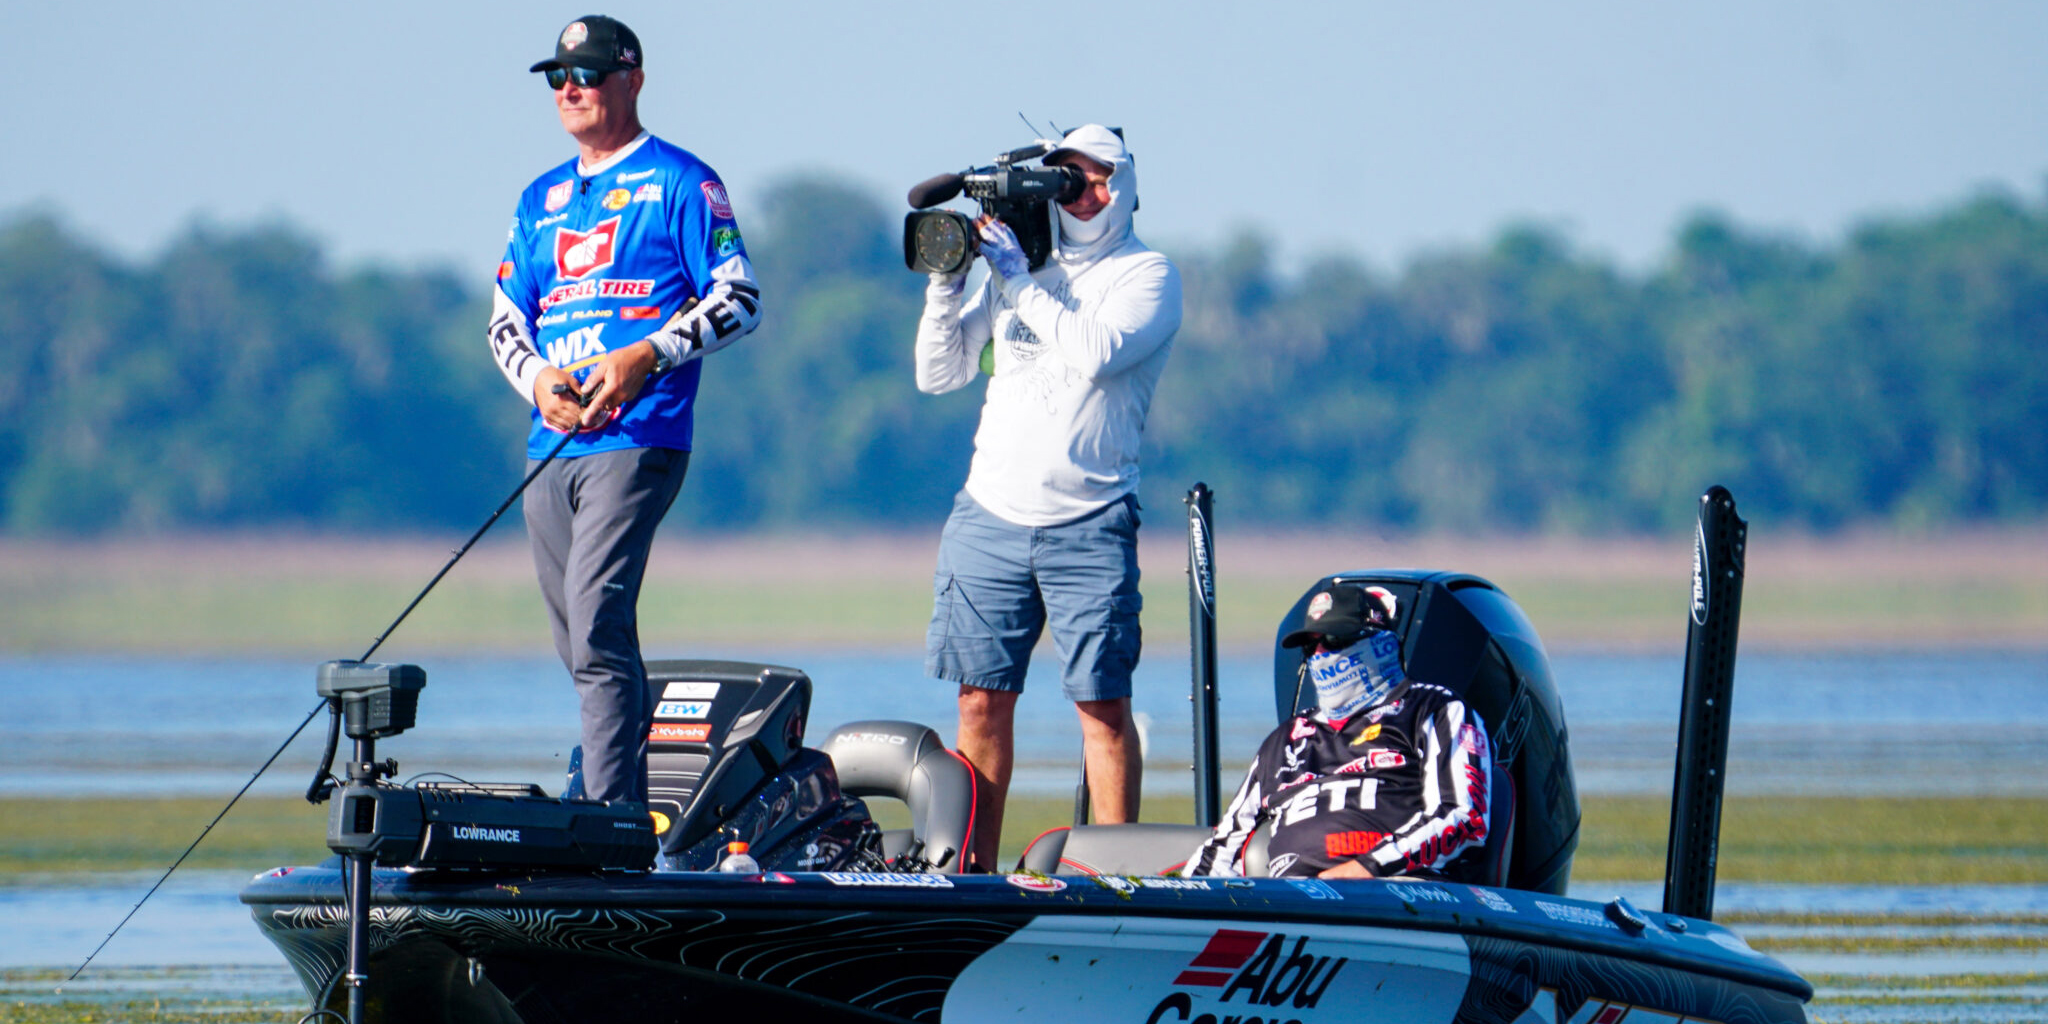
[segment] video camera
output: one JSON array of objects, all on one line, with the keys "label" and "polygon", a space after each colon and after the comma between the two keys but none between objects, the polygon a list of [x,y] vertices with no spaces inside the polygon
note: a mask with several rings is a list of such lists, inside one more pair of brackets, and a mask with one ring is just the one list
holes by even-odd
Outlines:
[{"label": "video camera", "polygon": [[968,268],[977,254],[977,232],[971,219],[958,211],[928,209],[964,193],[979,202],[982,213],[995,216],[1012,229],[1032,271],[1043,265],[1053,249],[1052,203],[1068,204],[1081,197],[1087,179],[1073,167],[1019,168],[1016,163],[1044,157],[1056,147],[1054,143],[1043,141],[996,156],[994,165],[939,175],[910,188],[907,199],[914,211],[905,216],[904,253],[907,268],[919,272],[958,273]]}]

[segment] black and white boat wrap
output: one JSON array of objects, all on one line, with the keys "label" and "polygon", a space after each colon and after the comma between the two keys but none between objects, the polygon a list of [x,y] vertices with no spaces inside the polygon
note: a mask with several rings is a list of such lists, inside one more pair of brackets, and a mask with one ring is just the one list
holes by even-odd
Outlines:
[{"label": "black and white boat wrap", "polygon": [[[606,877],[376,871],[369,1004],[387,1024],[426,1022],[690,1021],[725,1013],[801,1013],[804,1019],[951,1022],[1047,1020],[1158,1024],[1278,1024],[1346,1021],[1595,1024],[1654,1021],[1803,1022],[1809,984],[1720,925],[1628,908],[1506,889],[1433,882],[1077,876],[770,872],[756,877],[689,872]],[[339,868],[282,869],[260,877],[242,894],[263,931],[285,953],[317,1005],[338,1006],[346,940]]]}]

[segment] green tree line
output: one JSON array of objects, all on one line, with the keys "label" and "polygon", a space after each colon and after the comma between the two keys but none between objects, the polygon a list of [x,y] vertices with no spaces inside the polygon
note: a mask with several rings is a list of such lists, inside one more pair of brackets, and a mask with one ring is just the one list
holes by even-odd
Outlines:
[{"label": "green tree line", "polygon": [[[1682,225],[1654,270],[1627,274],[1541,227],[1509,226],[1487,246],[1420,257],[1391,275],[1337,255],[1283,277],[1256,233],[1209,250],[1171,250],[1184,275],[1187,313],[1148,425],[1144,499],[1163,508],[1195,479],[1210,481],[1233,524],[1595,533],[1667,528],[1687,518],[1706,484],[1729,485],[1748,518],[1823,531],[1858,524],[1915,528],[2039,519],[2048,503],[2048,205],[1986,194],[1927,214],[1870,221],[1830,246],[1799,243],[1702,214]],[[193,228],[150,260],[121,261],[44,215],[22,213],[0,223],[0,409],[0,528],[16,536],[238,528],[443,529],[476,523],[519,478],[525,408],[491,365],[483,339],[486,280],[442,270],[338,269],[290,227]],[[765,293],[759,332],[708,361],[690,478],[672,521],[720,529],[934,525],[964,476],[980,389],[932,398],[915,392],[909,358],[923,281],[901,267],[899,216],[843,181],[798,177],[771,186],[747,237]]]}]

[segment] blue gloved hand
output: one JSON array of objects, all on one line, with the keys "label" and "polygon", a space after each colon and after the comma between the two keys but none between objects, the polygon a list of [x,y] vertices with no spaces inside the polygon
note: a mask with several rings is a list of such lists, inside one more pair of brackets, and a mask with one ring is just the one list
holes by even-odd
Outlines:
[{"label": "blue gloved hand", "polygon": [[999,275],[1005,278],[1028,276],[1028,260],[1011,229],[1000,220],[992,219],[979,228],[980,244],[977,248]]}]

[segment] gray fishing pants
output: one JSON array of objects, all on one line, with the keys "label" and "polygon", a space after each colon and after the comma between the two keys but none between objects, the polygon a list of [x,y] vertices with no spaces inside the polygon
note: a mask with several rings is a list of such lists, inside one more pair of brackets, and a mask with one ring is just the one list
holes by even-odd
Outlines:
[{"label": "gray fishing pants", "polygon": [[581,708],[582,773],[587,798],[646,800],[646,760],[652,708],[639,648],[636,606],[655,529],[676,497],[687,468],[689,452],[665,448],[637,448],[555,459],[525,492],[523,507],[541,590],[548,611],[557,650],[577,689]]}]

